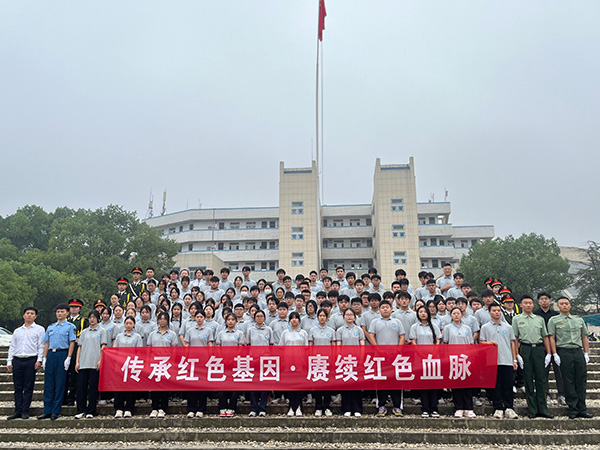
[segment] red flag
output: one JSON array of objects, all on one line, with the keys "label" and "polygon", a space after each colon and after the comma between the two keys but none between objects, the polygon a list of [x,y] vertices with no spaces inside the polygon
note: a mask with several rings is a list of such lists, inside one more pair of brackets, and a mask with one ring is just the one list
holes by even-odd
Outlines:
[{"label": "red flag", "polygon": [[326,12],[324,0],[320,0],[319,13],[318,35],[319,42],[320,41],[322,41],[323,37],[323,31],[325,28],[325,22]]}]

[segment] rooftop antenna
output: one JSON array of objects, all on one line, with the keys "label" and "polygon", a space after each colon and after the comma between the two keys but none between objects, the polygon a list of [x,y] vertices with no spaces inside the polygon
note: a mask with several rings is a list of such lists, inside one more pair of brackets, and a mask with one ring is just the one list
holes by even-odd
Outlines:
[{"label": "rooftop antenna", "polygon": [[444,189],[444,201],[447,202],[448,196],[448,191],[445,187]]},{"label": "rooftop antenna", "polygon": [[198,209],[202,209],[202,204],[201,199],[198,199]]},{"label": "rooftop antenna", "polygon": [[166,187],[163,193],[163,201],[162,206],[161,215],[165,215],[167,210],[166,211],[166,206],[167,192]]},{"label": "rooftop antenna", "polygon": [[152,218],[153,216],[153,197],[152,190],[150,190],[150,196],[146,218]]},{"label": "rooftop antenna", "polygon": [[433,193],[430,194],[429,202],[431,203],[435,201],[435,194]]}]

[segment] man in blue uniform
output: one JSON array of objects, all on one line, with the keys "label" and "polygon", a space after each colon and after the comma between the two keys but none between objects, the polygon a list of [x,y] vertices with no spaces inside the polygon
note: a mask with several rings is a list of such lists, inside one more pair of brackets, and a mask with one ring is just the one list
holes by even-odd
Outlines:
[{"label": "man in blue uniform", "polygon": [[45,369],[44,392],[44,413],[36,418],[40,420],[50,418],[55,421],[60,415],[65,390],[66,378],[66,374],[70,364],[76,338],[74,325],[66,320],[68,312],[68,308],[66,304],[59,304],[56,308],[56,313],[57,321],[47,328],[44,338],[44,355],[42,361],[42,365]]}]

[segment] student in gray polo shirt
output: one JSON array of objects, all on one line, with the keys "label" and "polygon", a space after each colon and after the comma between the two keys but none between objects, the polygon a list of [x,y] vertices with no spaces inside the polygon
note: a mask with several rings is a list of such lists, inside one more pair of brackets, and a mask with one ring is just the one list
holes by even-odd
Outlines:
[{"label": "student in gray polo shirt", "polygon": [[411,300],[411,296],[408,292],[402,291],[398,291],[395,295],[395,299],[397,308],[392,314],[392,318],[396,318],[401,322],[406,333],[409,333],[412,325],[417,323],[417,314],[411,309],[409,307]]},{"label": "student in gray polo shirt", "polygon": [[[344,313],[345,324],[336,331],[336,340],[338,345],[364,345],[365,342],[363,330],[354,323],[356,319],[356,314],[353,310],[349,308]],[[345,417],[350,417],[353,413],[355,417],[361,417],[363,412],[361,391],[345,391],[342,392],[342,411]]]},{"label": "student in gray polo shirt", "polygon": [[[401,322],[397,319],[391,318],[392,306],[388,300],[382,300],[379,305],[379,310],[381,317],[373,320],[369,326],[367,338],[372,345],[403,345],[405,341],[405,332]],[[378,408],[377,416],[382,417],[387,414],[387,409],[385,405],[389,396],[391,396],[393,404],[393,414],[396,416],[402,416],[402,391],[394,390],[381,390],[377,392],[379,410]]]},{"label": "student in gray polo shirt", "polygon": [[492,320],[481,327],[480,338],[481,343],[493,344],[498,347],[497,381],[493,393],[493,406],[495,411],[493,417],[500,419],[503,417],[510,419],[516,419],[518,417],[513,408],[513,389],[514,372],[518,366],[516,355],[517,354],[516,341],[512,326],[507,323],[501,321],[502,310],[500,305],[494,303],[489,306],[489,313]]},{"label": "student in gray polo shirt", "polygon": [[[135,318],[131,317],[124,318],[123,324],[124,330],[117,335],[116,336],[113,342],[113,346],[117,348],[124,347],[142,347],[142,339],[140,335],[134,331],[135,323]],[[137,393],[132,390],[115,392],[115,418],[132,417],[132,412],[135,402]]]},{"label": "student in gray polo shirt", "polygon": [[[251,346],[269,346],[274,345],[273,331],[269,326],[265,325],[265,311],[259,310],[254,313],[254,323],[247,328],[246,337],[246,345]],[[263,417],[267,415],[267,411],[268,391],[250,391],[250,401],[251,403],[249,417],[254,417],[258,416]]]},{"label": "student in gray polo shirt", "polygon": [[[158,329],[150,333],[146,343],[148,347],[175,347],[178,343],[177,335],[169,327],[169,315],[165,311],[158,314],[157,319]],[[165,417],[168,406],[169,391],[151,391],[152,409],[150,416],[152,418],[156,417],[161,418]]]},{"label": "student in gray polo shirt", "polygon": [[[335,334],[335,330],[327,325],[328,314],[326,310],[320,308],[316,316],[318,321],[317,325],[311,328],[308,335],[309,346],[327,346],[336,345]],[[331,405],[331,392],[327,391],[313,391],[312,395],[315,400],[315,416],[318,417],[322,416],[324,411],[326,416],[332,416]]]},{"label": "student in gray polo shirt", "polygon": [[93,310],[88,314],[89,327],[84,329],[81,333],[78,339],[78,347],[76,359],[75,369],[78,373],[77,388],[77,413],[74,418],[79,419],[84,417],[91,418],[97,415],[96,407],[98,395],[99,367],[101,352],[108,342],[108,331],[99,325],[100,319],[100,315],[97,310]]},{"label": "student in gray polo shirt", "polygon": [[[205,312],[202,310],[198,310],[195,317],[196,323],[196,327],[188,327],[184,339],[184,346],[189,347],[209,347],[213,345],[214,338],[213,329],[209,327],[205,324]],[[188,418],[201,417],[206,413],[207,395],[207,391],[189,391],[187,394],[188,400],[187,404]]]}]

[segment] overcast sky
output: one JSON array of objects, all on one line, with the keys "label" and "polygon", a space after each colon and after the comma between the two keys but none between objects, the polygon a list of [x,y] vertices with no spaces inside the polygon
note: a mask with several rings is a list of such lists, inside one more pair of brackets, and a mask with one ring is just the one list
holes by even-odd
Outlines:
[{"label": "overcast sky", "polygon": [[[57,207],[96,208],[116,203],[145,217],[150,190],[155,194],[155,211],[160,211],[162,191],[168,189],[167,211],[198,207],[277,206],[279,160],[289,167],[310,166],[315,130],[315,73],[318,0],[118,1],[54,1],[3,1],[0,6],[0,153],[2,165],[0,215],[7,216],[26,204],[37,204],[50,211]],[[324,204],[370,203],[375,157],[380,157],[383,164],[404,163],[415,156],[418,199],[442,201],[448,188],[454,225],[495,225],[497,236],[535,232],[556,238],[561,245],[584,245],[587,240],[600,240],[600,189],[597,182],[600,157],[600,1],[464,1],[326,0],[327,16],[324,37]]]}]

